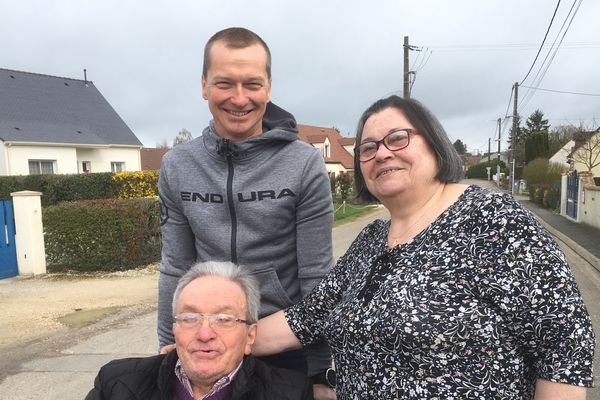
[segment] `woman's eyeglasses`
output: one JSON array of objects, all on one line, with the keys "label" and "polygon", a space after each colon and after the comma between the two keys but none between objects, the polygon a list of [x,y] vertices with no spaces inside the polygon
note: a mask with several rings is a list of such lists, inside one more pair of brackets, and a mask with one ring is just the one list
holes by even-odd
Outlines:
[{"label": "woman's eyeglasses", "polygon": [[413,133],[413,129],[409,128],[404,128],[391,132],[380,140],[376,141],[366,141],[357,146],[355,149],[360,162],[366,162],[371,160],[375,157],[380,145],[383,144],[389,151],[397,151],[406,148],[410,142],[410,137]]}]

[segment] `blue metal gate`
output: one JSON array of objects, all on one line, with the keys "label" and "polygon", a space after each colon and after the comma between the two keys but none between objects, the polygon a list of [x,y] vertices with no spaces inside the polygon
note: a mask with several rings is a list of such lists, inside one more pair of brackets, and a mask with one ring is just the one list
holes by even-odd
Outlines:
[{"label": "blue metal gate", "polygon": [[579,192],[579,173],[575,170],[567,175],[567,197],[566,212],[568,216],[574,219],[577,219],[578,198]]},{"label": "blue metal gate", "polygon": [[0,200],[0,279],[16,276],[18,272],[15,242],[15,232],[14,215],[12,201],[8,200]]}]

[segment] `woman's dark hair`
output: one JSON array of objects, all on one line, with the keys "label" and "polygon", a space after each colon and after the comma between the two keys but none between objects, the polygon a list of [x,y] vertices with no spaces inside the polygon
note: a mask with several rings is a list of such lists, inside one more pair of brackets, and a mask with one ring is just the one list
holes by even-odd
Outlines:
[{"label": "woman's dark hair", "polygon": [[360,168],[360,163],[358,155],[358,147],[361,143],[364,126],[367,120],[372,116],[386,109],[391,108],[399,110],[408,120],[420,135],[424,137],[436,155],[438,170],[435,179],[447,183],[460,181],[463,177],[463,163],[439,121],[425,106],[415,99],[405,99],[395,95],[374,102],[363,114],[358,123],[357,132],[355,140],[354,173],[355,187],[358,198],[365,201],[378,201],[368,190]]}]

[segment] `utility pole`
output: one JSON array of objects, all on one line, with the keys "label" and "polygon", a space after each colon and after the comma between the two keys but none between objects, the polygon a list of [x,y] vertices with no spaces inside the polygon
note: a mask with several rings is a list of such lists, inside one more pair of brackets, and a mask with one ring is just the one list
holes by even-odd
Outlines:
[{"label": "utility pole", "polygon": [[409,43],[409,37],[404,35],[404,44],[403,48],[404,52],[404,64],[403,87],[403,96],[406,100],[410,98],[410,94],[409,71],[409,52],[410,48]]},{"label": "utility pole", "polygon": [[511,185],[511,194],[515,195],[514,194],[515,179],[516,161],[516,157],[517,153],[516,150],[517,142],[516,137],[518,129],[518,93],[519,83],[515,81],[514,88],[514,95],[513,118],[513,127],[512,131],[513,133],[511,138],[512,160]]},{"label": "utility pole", "polygon": [[498,121],[498,143],[497,172],[497,184],[499,188],[500,186],[500,165],[501,137],[501,118],[498,118],[497,123]]}]

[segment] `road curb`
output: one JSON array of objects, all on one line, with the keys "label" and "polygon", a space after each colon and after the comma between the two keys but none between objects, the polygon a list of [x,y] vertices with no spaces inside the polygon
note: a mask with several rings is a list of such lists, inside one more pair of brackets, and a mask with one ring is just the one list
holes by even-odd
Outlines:
[{"label": "road curb", "polygon": [[[595,269],[600,272],[600,259],[568,236],[558,230],[545,221],[542,217],[535,213],[535,209],[529,208],[527,205],[528,197],[516,194],[511,194],[521,205],[532,213],[535,217],[549,232],[552,235],[562,242],[591,265]],[[510,193],[510,191],[505,191],[498,188],[492,184],[490,185],[488,181],[472,180],[465,180],[465,183],[471,184],[505,193]]]},{"label": "road curb", "polygon": [[544,220],[533,212],[533,210],[530,210],[535,216],[538,221],[554,236],[564,243],[581,257],[593,266],[596,270],[600,272],[600,259],[595,256],[588,251],[576,242],[544,221]]}]

